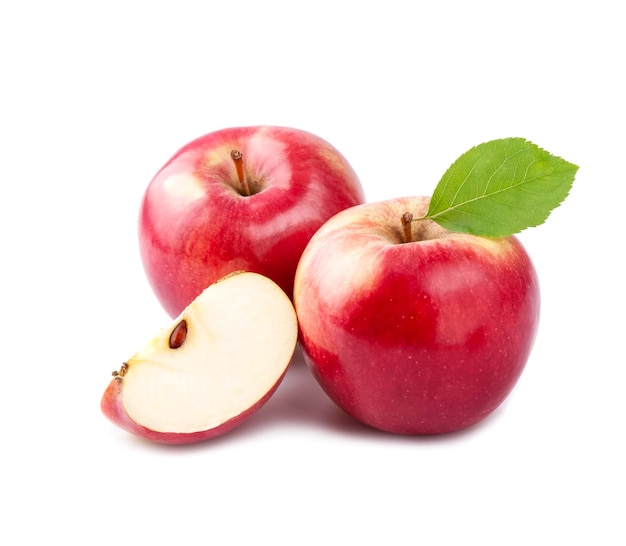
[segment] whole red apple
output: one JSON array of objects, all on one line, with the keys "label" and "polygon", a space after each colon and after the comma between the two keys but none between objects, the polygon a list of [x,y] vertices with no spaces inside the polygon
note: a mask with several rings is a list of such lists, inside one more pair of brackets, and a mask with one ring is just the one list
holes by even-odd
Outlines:
[{"label": "whole red apple", "polygon": [[450,232],[429,220],[402,223],[403,214],[410,211],[416,219],[426,213],[430,198],[414,197],[356,206],[334,216],[314,235],[302,256],[295,278],[294,301],[300,327],[300,338],[306,361],[320,384],[333,401],[354,418],[377,429],[400,434],[432,434],[456,431],[481,421],[501,404],[516,384],[531,351],[538,323],[540,300],[538,282],[532,262],[517,238],[486,238]]},{"label": "whole red apple", "polygon": [[321,138],[305,131],[284,127],[259,126],[224,129],[205,135],[184,146],[160,169],[147,188],[140,208],[139,237],[141,256],[148,279],[164,309],[172,316],[176,316],[207,286],[229,273],[239,270],[253,271],[271,278],[291,297],[295,270],[301,254],[312,235],[324,222],[339,211],[364,201],[363,189],[355,172],[338,150]]}]

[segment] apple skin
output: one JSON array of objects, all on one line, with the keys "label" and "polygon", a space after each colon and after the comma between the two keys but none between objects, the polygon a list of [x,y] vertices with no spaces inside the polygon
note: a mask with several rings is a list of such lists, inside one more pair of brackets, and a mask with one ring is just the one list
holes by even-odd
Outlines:
[{"label": "apple skin", "polygon": [[[170,316],[177,316],[206,286],[232,272],[239,270],[253,271],[271,278],[292,298],[294,273],[301,254],[313,234],[328,219],[341,210],[364,202],[365,198],[359,179],[347,160],[328,142],[308,132],[291,128],[271,126],[256,126],[223,129],[198,138],[180,149],[158,172],[147,187],[140,207],[139,224],[139,244],[141,257],[147,277],[159,301]],[[252,195],[243,195],[235,163],[231,157],[231,150],[242,152],[245,177],[252,187]]]},{"label": "apple skin", "polygon": [[427,213],[429,197],[410,197],[356,206],[333,217],[314,235],[302,256],[295,278],[294,299],[300,330],[300,340],[306,362],[323,389],[338,406],[359,421],[382,431],[408,435],[449,433],[474,425],[494,411],[511,392],[524,368],[534,341],[539,319],[540,301],[538,279],[532,262],[517,237],[493,239],[449,232],[431,221],[416,221],[411,224],[413,242],[404,243],[401,216],[409,210],[416,218]]},{"label": "apple skin", "polygon": [[276,390],[283,379],[285,373],[273,387],[255,404],[231,419],[218,426],[208,430],[186,433],[166,432],[154,431],[139,424],[128,415],[123,406],[123,381],[118,377],[113,378],[106,389],[101,400],[101,411],[108,419],[122,429],[141,438],[154,442],[173,445],[191,444],[201,442],[224,434],[238,427],[266,403]]}]

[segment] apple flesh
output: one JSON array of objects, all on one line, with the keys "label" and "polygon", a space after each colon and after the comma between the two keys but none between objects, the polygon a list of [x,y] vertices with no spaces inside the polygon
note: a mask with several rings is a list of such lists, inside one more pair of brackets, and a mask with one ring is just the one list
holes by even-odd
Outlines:
[{"label": "apple flesh", "polygon": [[140,209],[139,224],[139,246],[144,269],[157,297],[170,316],[175,316],[208,285],[232,271],[241,270],[253,271],[271,277],[291,298],[295,270],[301,254],[312,235],[325,221],[339,211],[365,201],[363,191],[356,174],[346,159],[328,142],[308,132],[285,127],[257,126],[226,129],[208,134],[191,142],[178,151],[158,172],[147,187]]},{"label": "apple flesh", "polygon": [[358,420],[380,430],[401,434],[436,434],[461,430],[482,420],[502,403],[515,385],[529,357],[538,324],[540,301],[538,282],[531,260],[516,237],[492,239],[451,232],[428,220],[401,223],[406,211],[416,218],[426,214],[429,198],[413,197],[355,206],[334,216],[313,236],[302,257],[295,276],[294,300],[300,327],[300,340],[307,363],[323,389],[337,405]]},{"label": "apple flesh", "polygon": [[278,386],[288,367],[297,342],[297,321],[292,302],[275,282],[251,271],[233,274],[209,286],[166,328],[162,330],[140,351],[125,362],[110,383],[103,396],[101,406],[103,413],[118,426],[134,434],[154,441],[173,444],[192,443],[223,434],[242,423],[266,402]]}]

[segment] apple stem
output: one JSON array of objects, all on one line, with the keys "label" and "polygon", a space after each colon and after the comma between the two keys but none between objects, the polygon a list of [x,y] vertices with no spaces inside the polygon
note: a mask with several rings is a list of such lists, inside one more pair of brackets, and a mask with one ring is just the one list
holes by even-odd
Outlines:
[{"label": "apple stem", "polygon": [[124,362],[121,367],[119,371],[113,371],[112,373],[113,377],[117,379],[121,379],[126,373],[128,369],[128,363]]},{"label": "apple stem", "polygon": [[235,165],[237,173],[238,180],[241,187],[244,193],[244,195],[249,196],[251,195],[250,187],[246,178],[243,165],[243,154],[238,150],[231,150],[231,157]]},{"label": "apple stem", "polygon": [[412,231],[411,227],[413,220],[413,214],[410,212],[406,212],[402,215],[401,219],[403,230],[404,242],[407,243],[413,242]]}]

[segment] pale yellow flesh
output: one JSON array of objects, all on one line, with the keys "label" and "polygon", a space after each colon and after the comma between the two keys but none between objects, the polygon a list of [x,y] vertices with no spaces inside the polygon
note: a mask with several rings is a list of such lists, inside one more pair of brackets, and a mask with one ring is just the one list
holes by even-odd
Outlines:
[{"label": "pale yellow flesh", "polygon": [[[128,361],[128,369],[123,378],[123,405],[129,416],[138,423],[154,431],[186,433],[208,430],[216,427],[255,405],[281,378],[288,366],[297,342],[297,320],[291,301],[273,281],[261,275],[246,272],[231,276],[210,286],[174,321]],[[172,328],[182,320],[186,319],[188,330],[186,340],[178,349],[169,349],[169,339]]]}]

